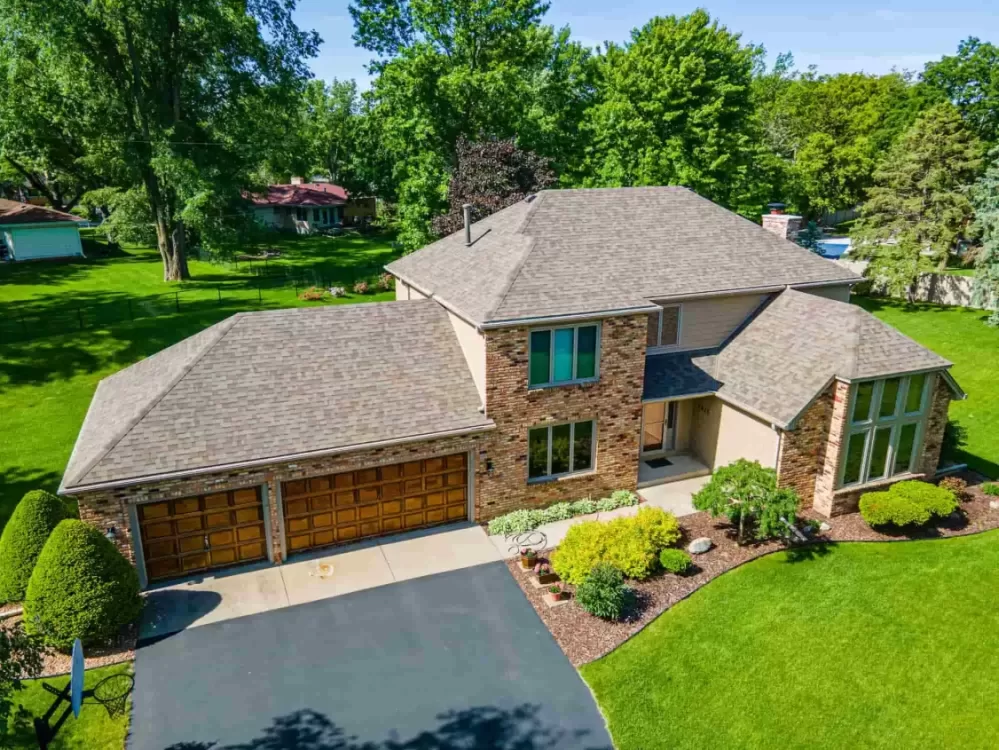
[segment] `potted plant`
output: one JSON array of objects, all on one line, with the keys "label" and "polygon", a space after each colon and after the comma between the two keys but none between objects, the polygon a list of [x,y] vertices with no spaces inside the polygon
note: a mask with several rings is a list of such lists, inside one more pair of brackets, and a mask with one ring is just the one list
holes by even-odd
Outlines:
[{"label": "potted plant", "polygon": [[537,554],[535,550],[526,547],[520,549],[520,562],[522,570],[532,570],[537,563]]},{"label": "potted plant", "polygon": [[539,563],[535,566],[534,571],[540,584],[549,584],[554,583],[560,580],[558,575],[553,571],[549,563]]},{"label": "potted plant", "polygon": [[549,604],[554,604],[560,601],[562,601],[568,598],[568,593],[561,584],[556,583],[548,587],[548,593],[545,594],[545,598]]}]

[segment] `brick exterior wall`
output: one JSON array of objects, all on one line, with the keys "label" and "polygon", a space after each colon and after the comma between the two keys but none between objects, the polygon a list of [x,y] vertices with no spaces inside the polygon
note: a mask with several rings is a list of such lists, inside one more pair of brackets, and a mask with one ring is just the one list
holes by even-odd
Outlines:
[{"label": "brick exterior wall", "polygon": [[[476,436],[464,436],[410,443],[282,464],[276,464],[217,474],[207,474],[191,478],[170,480],[78,495],[81,519],[103,530],[111,526],[117,530],[116,544],[126,558],[135,563],[135,556],[131,539],[128,505],[165,500],[266,484],[269,510],[273,560],[281,562],[281,524],[276,500],[278,487],[281,482],[368,467],[471,451],[475,457],[475,474],[481,478],[485,468],[479,454],[489,442],[489,433]],[[476,509],[481,500],[474,494]]]},{"label": "brick exterior wall", "polygon": [[[598,382],[528,390],[528,327],[486,331],[486,415],[496,423],[489,451],[492,470],[481,478],[479,489],[479,521],[485,521],[509,511],[591,496],[598,497],[616,489],[633,489],[637,486],[646,343],[647,315],[606,318],[602,323]],[[596,461],[594,472],[543,483],[527,484],[528,429],[539,425],[596,419]]]},{"label": "brick exterior wall", "polygon": [[[847,426],[850,385],[836,380],[828,391],[803,414],[796,429],[783,434],[778,468],[780,485],[796,489],[802,497],[804,507],[810,506],[823,515],[831,517],[857,511],[861,494],[885,488],[899,480],[895,477],[868,483],[860,488],[836,489]],[[924,433],[922,453],[916,473],[905,478],[932,478],[939,464],[951,393],[949,387],[942,377],[935,376],[930,409]]]}]

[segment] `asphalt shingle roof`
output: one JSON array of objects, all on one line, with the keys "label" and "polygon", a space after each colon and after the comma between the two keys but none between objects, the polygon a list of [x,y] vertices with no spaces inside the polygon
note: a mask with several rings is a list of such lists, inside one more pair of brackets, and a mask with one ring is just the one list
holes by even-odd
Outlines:
[{"label": "asphalt shingle roof", "polygon": [[846,283],[859,280],[854,273],[771,233],[681,186],[544,191],[473,224],[473,245],[465,247],[463,232],[455,233],[389,265],[388,270],[447,304],[477,325],[529,318],[647,308],[650,300],[731,290],[823,282]]},{"label": "asphalt shingle roof", "polygon": [[480,398],[445,310],[435,302],[427,300],[240,313],[101,381],[63,478],[63,491],[90,485],[207,469],[237,463],[261,461],[314,452],[318,454],[380,441],[404,439],[448,431],[489,429],[493,423],[480,412]]},{"label": "asphalt shingle roof", "polygon": [[[794,290],[782,291],[718,350],[660,355],[647,359],[644,399],[669,398],[712,390],[723,398],[767,416],[780,426],[787,428],[834,377],[849,380],[882,377],[910,372],[947,369],[951,363],[857,306]],[[714,380],[716,388],[704,388]]]},{"label": "asphalt shingle roof", "polygon": [[45,206],[41,206],[4,199],[0,199],[0,225],[30,224],[37,223],[59,223],[72,222],[79,223],[86,220],[74,215],[56,210]]}]

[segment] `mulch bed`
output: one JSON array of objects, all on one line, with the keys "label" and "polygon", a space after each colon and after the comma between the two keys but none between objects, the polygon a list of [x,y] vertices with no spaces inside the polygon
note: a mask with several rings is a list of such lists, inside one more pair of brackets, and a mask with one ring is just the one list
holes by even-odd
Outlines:
[{"label": "mulch bed", "polygon": [[[138,633],[138,623],[133,623],[123,627],[116,638],[106,645],[85,647],[84,651],[85,655],[85,669],[89,669],[107,666],[133,660]],[[53,649],[46,649],[43,658],[42,673],[35,677],[46,678],[67,674],[71,671],[71,655],[62,653]],[[11,625],[22,620],[21,616],[14,616],[0,621],[0,627]]]},{"label": "mulch bed", "polygon": [[[715,545],[709,552],[695,556],[693,573],[683,576],[664,574],[646,580],[628,582],[635,593],[635,606],[622,621],[608,621],[589,615],[572,599],[567,605],[551,608],[542,600],[547,588],[533,588],[527,572],[521,572],[518,559],[507,561],[510,571],[537,612],[573,665],[578,667],[607,654],[643,628],[662,613],[716,577],[746,562],[788,547],[776,541],[739,546],[735,543],[734,530],[723,518],[715,519],[703,512],[679,518],[684,545],[699,537],[710,537]],[[971,499],[961,505],[962,519],[946,519],[935,525],[910,533],[882,533],[870,528],[857,513],[828,520],[808,510],[801,516],[826,521],[832,529],[813,538],[815,543],[858,541],[899,541],[969,535],[999,527],[999,510],[990,510],[989,501],[998,499],[985,496],[978,487],[985,479],[979,475],[967,472],[960,476],[968,481]]]}]

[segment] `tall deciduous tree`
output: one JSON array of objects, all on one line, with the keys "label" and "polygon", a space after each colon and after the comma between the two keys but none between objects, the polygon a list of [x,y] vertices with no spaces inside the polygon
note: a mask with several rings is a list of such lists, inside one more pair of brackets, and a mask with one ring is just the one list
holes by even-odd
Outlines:
[{"label": "tall deciduous tree", "polygon": [[249,169],[287,128],[286,121],[308,75],[304,59],[316,52],[318,36],[299,30],[292,19],[293,1],[277,0],[0,0],[0,21],[23,41],[37,60],[41,74],[55,81],[74,84],[87,110],[66,120],[68,128],[83,130],[123,164],[128,174],[124,188],[141,187],[148,207],[148,218],[154,227],[167,281],[188,278],[186,255],[187,225],[204,234],[217,230],[233,207]]},{"label": "tall deciduous tree", "polygon": [[401,244],[412,250],[432,238],[431,219],[446,210],[448,177],[455,164],[458,139],[517,138],[519,146],[565,162],[577,142],[578,121],[592,92],[587,51],[569,40],[568,31],[557,32],[540,24],[548,4],[536,0],[358,0],[351,5],[357,43],[380,56],[371,67],[378,74],[368,98],[372,106],[369,127],[378,131],[376,157],[382,165],[391,163],[390,176],[379,181],[382,196],[398,202]]},{"label": "tall deciduous tree", "polygon": [[701,9],[685,17],[658,17],[633,32],[631,40],[623,46],[611,44],[599,63],[599,103],[589,110],[581,137],[586,145],[584,157],[572,172],[576,181],[584,186],[684,185],[721,204],[755,216],[766,197],[761,191],[755,165],[760,143],[750,90],[754,65],[762,49],[741,44],[740,37],[714,21]]},{"label": "tall deciduous tree", "polygon": [[975,302],[993,311],[987,322],[993,326],[999,326],[999,148],[991,152],[992,163],[971,191],[975,212],[976,225],[981,234],[982,246],[977,255],[975,265]]},{"label": "tall deciduous tree", "polygon": [[942,104],[931,109],[918,119],[896,144],[875,174],[875,183],[862,210],[862,217],[853,234],[856,239],[854,254],[871,259],[867,274],[886,285],[892,294],[912,296],[919,273],[945,266],[950,253],[968,229],[974,212],[967,190],[978,175],[982,162],[981,143],[965,124],[957,110],[951,104]]},{"label": "tall deciduous tree", "polygon": [[461,229],[463,225],[463,205],[472,205],[472,220],[476,221],[520,201],[530,194],[552,186],[556,179],[547,160],[533,153],[518,148],[512,139],[472,143],[462,138],[457,145],[457,164],[451,175],[448,191],[449,213],[433,218],[433,228],[436,236],[445,236]]},{"label": "tall deciduous tree", "polygon": [[966,121],[979,137],[992,144],[999,144],[999,47],[971,36],[960,44],[956,55],[946,56],[939,61],[928,63],[922,75],[922,80],[926,86],[940,93],[957,107]]}]

